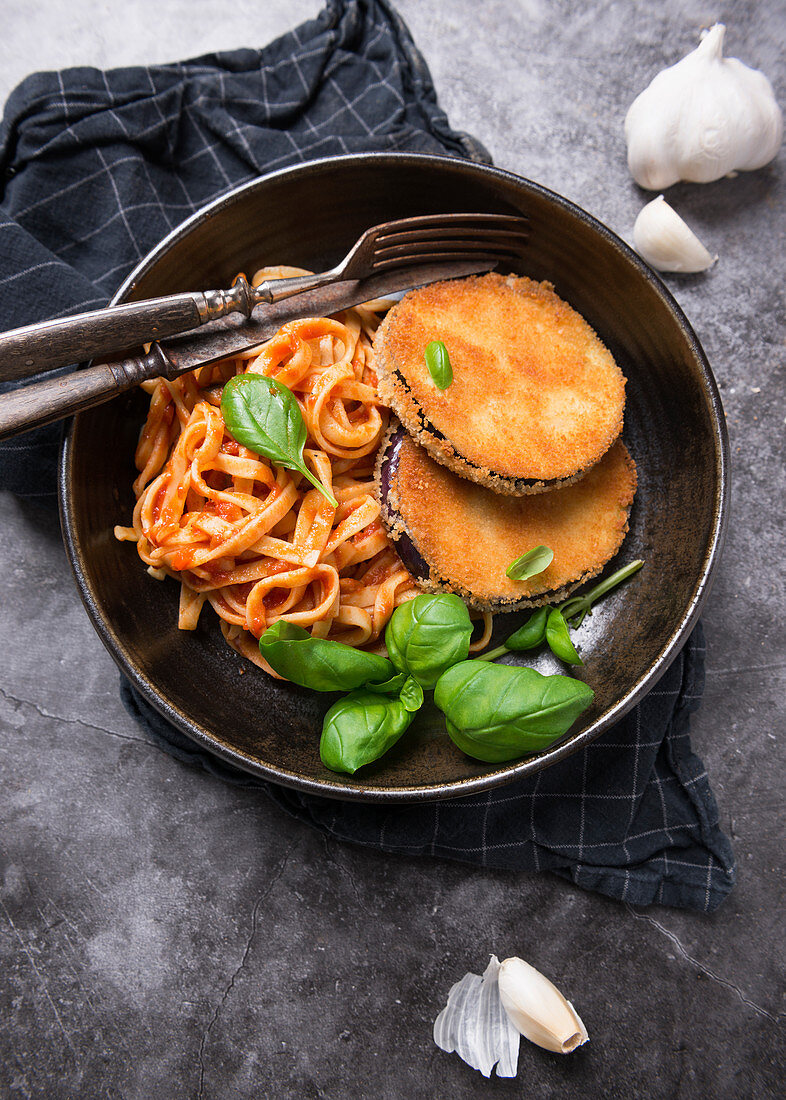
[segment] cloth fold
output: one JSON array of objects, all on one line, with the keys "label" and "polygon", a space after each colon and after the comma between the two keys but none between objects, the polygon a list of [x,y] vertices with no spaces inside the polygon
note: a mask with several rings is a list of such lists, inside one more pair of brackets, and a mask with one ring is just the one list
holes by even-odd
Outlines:
[{"label": "cloth fold", "polygon": [[[452,129],[438,103],[427,68],[402,21],[386,0],[330,0],[319,16],[265,47],[214,54],[177,64],[103,72],[89,68],[31,75],[9,97],[0,136],[0,236],[0,329],[103,305],[137,261],[185,217],[229,188],[266,172],[322,156],[361,151],[421,151],[490,160],[481,143]],[[712,911],[733,887],[734,867],[730,844],[718,827],[717,809],[704,769],[689,747],[688,721],[702,691],[703,645],[699,628],[659,684],[626,718],[584,750],[531,778],[471,798],[391,808],[339,802],[294,792],[250,776],[205,753],[171,726],[124,681],[122,700],[151,738],[180,760],[203,768],[225,781],[260,790],[289,813],[342,840],[406,854],[442,857],[512,871],[553,871],[584,887],[637,904],[656,902]],[[44,428],[0,445],[0,488],[53,504],[60,428]]]}]

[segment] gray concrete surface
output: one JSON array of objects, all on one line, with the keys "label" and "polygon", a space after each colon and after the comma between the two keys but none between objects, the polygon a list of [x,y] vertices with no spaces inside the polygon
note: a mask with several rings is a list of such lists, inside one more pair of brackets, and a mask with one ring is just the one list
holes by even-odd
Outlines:
[{"label": "gray concrete surface", "polygon": [[[324,840],[261,799],[185,768],[147,743],[119,704],[117,671],[88,622],[71,580],[55,519],[0,494],[0,559],[4,584],[0,610],[0,1097],[278,1097],[371,1098],[479,1096],[725,1098],[784,1095],[783,804],[786,662],[784,639],[784,252],[786,151],[769,169],[705,187],[676,186],[668,197],[721,260],[706,278],[668,281],[704,344],[724,395],[733,454],[733,514],[724,556],[704,618],[708,638],[707,693],[693,725],[693,744],[705,761],[739,861],[738,886],[713,918],[661,908],[635,911],[546,877],[517,877],[360,851]],[[786,105],[786,9],[763,0],[630,1],[399,0],[401,10],[431,67],[440,97],[454,125],[471,130],[487,144],[497,163],[567,195],[627,239],[644,198],[627,175],[622,127],[625,109],[656,71],[691,50],[702,26],[725,20],[729,53],[766,70]],[[172,60],[221,46],[259,45],[319,9],[313,0],[236,1],[219,17],[212,2],[129,0],[123,7],[79,0],[30,6],[5,0],[0,48],[0,93],[34,68]],[[525,1045],[516,1082],[484,1079],[432,1045],[431,1026],[449,988],[467,970],[481,971],[489,952],[522,955],[547,972],[574,1000],[591,1034],[591,1044],[564,1060]]]}]

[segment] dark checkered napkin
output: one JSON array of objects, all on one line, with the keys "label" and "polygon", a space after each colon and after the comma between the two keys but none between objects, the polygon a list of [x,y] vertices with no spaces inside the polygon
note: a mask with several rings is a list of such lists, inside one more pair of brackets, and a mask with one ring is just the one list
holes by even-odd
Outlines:
[{"label": "dark checkered napkin", "polygon": [[[211,55],[179,64],[101,72],[90,68],[32,75],[14,91],[5,109],[0,152],[0,330],[105,304],[128,272],[163,236],[195,210],[233,186],[271,170],[326,155],[367,151],[422,151],[489,160],[478,141],[452,130],[438,104],[427,68],[399,17],[385,0],[330,0],[320,16],[264,48]],[[584,750],[531,778],[469,798],[391,809],[308,796],[260,781],[199,750],[123,682],[123,701],[151,737],[175,756],[236,785],[261,789],[288,812],[338,839],[409,855],[442,857],[509,871],[553,871],[583,886],[638,905],[656,902],[712,911],[734,884],[733,856],[728,840],[718,828],[716,805],[703,767],[689,747],[688,718],[702,691],[703,644],[698,630],[658,685],[626,718]],[[0,488],[53,503],[60,430],[55,426],[0,444]]]}]

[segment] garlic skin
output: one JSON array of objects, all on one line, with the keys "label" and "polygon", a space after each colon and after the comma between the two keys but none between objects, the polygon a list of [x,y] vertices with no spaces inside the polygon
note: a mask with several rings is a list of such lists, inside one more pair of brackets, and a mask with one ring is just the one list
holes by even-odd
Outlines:
[{"label": "garlic skin", "polygon": [[524,960],[513,956],[503,961],[498,972],[499,994],[504,1008],[510,1020],[522,1035],[542,1048],[566,1055],[589,1040],[587,1030],[573,1007],[547,978]]},{"label": "garlic skin", "polygon": [[661,195],[643,207],[635,222],[633,232],[634,247],[644,260],[657,270],[663,272],[694,273],[704,271],[717,261],[717,255],[713,257],[685,222]]},{"label": "garlic skin", "polygon": [[520,1038],[519,1033],[502,1008],[498,987],[499,959],[491,954],[489,963],[482,977],[473,973],[468,973],[450,988],[447,1004],[434,1022],[433,1037],[436,1045],[448,1053],[455,1052],[468,1064],[488,1078],[495,1066],[497,1077],[516,1077]]},{"label": "garlic skin", "polygon": [[673,66],[658,73],[647,88],[634,100],[626,115],[625,124],[629,170],[638,184],[648,190],[662,190],[681,180],[692,182],[711,182],[738,170],[755,170],[769,163],[776,156],[783,139],[783,116],[766,75],[733,58],[722,58],[725,25],[717,22],[703,38],[697,49]]}]

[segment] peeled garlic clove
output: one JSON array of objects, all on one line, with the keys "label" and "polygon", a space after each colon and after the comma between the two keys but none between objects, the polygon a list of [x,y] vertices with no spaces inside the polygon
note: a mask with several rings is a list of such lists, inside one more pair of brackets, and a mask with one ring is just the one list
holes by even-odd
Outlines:
[{"label": "peeled garlic clove", "polygon": [[695,273],[706,270],[718,259],[717,255],[713,257],[684,221],[661,195],[643,207],[636,220],[633,231],[634,248],[656,270],[666,272]]},{"label": "peeled garlic clove", "polygon": [[574,1008],[548,979],[533,967],[520,958],[513,957],[503,961],[499,968],[498,983],[501,1002],[509,1018],[521,1034],[534,1043],[550,1051],[566,1054],[588,1041],[588,1033]]},{"label": "peeled garlic clove", "polygon": [[448,1053],[455,1052],[469,1065],[489,1077],[495,1064],[497,1077],[516,1077],[520,1035],[503,1009],[498,988],[499,961],[493,954],[483,976],[468,973],[450,989],[447,1004],[435,1021],[433,1035],[435,1043]]}]

